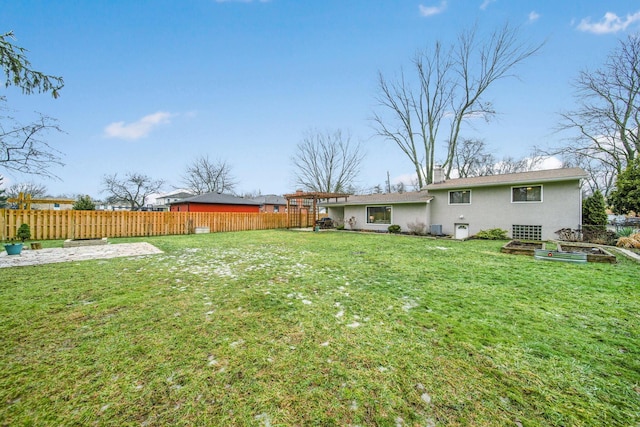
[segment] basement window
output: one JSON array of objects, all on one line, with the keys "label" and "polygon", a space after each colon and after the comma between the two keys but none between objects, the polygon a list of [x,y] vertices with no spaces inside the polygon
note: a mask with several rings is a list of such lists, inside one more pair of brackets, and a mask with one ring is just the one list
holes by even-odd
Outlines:
[{"label": "basement window", "polygon": [[512,225],[512,238],[522,240],[529,240],[542,241],[542,225]]}]

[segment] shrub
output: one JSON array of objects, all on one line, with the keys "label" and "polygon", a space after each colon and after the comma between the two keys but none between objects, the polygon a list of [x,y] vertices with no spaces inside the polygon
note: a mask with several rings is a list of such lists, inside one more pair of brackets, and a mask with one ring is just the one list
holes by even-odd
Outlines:
[{"label": "shrub", "polygon": [[632,227],[623,227],[619,229],[618,229],[616,233],[616,236],[619,237],[630,237],[633,233],[634,235],[635,229]]},{"label": "shrub", "polygon": [[472,236],[477,239],[492,240],[504,240],[508,239],[507,235],[508,231],[503,229],[497,228],[493,228],[495,229],[481,230],[476,235]]},{"label": "shrub", "polygon": [[349,226],[352,230],[355,229],[357,222],[355,216],[353,216],[349,218],[347,222],[348,222]]},{"label": "shrub", "polygon": [[590,243],[598,244],[602,244],[606,245],[615,243],[616,237],[616,233],[612,231],[602,228],[602,226],[597,226],[583,225],[582,236],[582,241]]},{"label": "shrub", "polygon": [[620,237],[617,242],[615,246],[626,248],[635,248],[640,249],[640,233],[635,233],[627,237]]},{"label": "shrub", "polygon": [[17,231],[16,236],[19,239],[23,242],[31,237],[30,227],[28,224],[24,223],[22,224],[21,224]]},{"label": "shrub", "polygon": [[582,204],[583,225],[589,225],[593,230],[597,228],[603,230],[606,228],[606,224],[608,220],[606,212],[605,200],[602,194],[598,189],[593,194],[585,199]]},{"label": "shrub", "polygon": [[426,224],[421,222],[412,223],[414,222],[412,222],[407,224],[407,228],[408,228],[410,234],[417,235],[425,235],[426,233]]},{"label": "shrub", "polygon": [[401,229],[401,226],[396,224],[393,224],[388,227],[388,231],[391,233],[400,233]]},{"label": "shrub", "polygon": [[79,196],[73,206],[73,210],[95,210],[95,203],[94,203],[89,195],[84,195],[86,196]]}]

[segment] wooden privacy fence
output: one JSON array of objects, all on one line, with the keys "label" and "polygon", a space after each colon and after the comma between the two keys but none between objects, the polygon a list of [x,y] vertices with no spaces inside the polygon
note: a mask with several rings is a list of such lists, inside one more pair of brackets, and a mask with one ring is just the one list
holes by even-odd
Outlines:
[{"label": "wooden privacy fence", "polygon": [[109,237],[128,237],[191,234],[201,227],[208,227],[211,232],[239,231],[288,228],[287,214],[273,213],[207,213],[185,212],[141,212],[119,211],[83,211],[67,210],[63,211],[47,210],[12,210],[0,209],[0,215],[2,240],[14,238],[18,227],[24,222],[31,227],[31,240],[83,239]]}]

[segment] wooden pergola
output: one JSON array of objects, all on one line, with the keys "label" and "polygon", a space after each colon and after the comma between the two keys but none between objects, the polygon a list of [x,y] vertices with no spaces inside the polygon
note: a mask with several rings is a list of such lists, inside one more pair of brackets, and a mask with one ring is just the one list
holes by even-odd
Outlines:
[{"label": "wooden pergola", "polygon": [[50,204],[72,204],[76,201],[73,199],[67,199],[59,198],[61,199],[51,198],[33,199],[30,194],[24,194],[20,192],[17,198],[9,198],[6,200],[10,203],[17,204],[19,210],[31,210],[31,204],[37,204],[41,203]]},{"label": "wooden pergola", "polygon": [[288,228],[294,228],[313,227],[318,217],[318,201],[328,201],[333,198],[336,201],[341,198],[347,199],[350,194],[342,193],[316,192],[304,192],[299,189],[296,193],[283,195],[287,201]]}]

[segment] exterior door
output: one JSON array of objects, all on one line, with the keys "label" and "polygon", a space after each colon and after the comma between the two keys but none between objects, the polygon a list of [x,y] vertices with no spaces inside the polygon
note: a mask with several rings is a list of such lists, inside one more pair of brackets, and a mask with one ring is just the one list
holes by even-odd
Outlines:
[{"label": "exterior door", "polygon": [[468,224],[455,224],[455,239],[461,239],[459,240],[465,239],[469,237],[469,233]]}]

